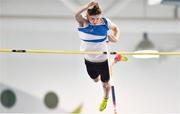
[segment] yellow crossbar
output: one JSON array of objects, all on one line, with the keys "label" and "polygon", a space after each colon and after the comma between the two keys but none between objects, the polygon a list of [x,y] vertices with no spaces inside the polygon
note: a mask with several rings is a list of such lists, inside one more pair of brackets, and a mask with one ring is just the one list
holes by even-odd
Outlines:
[{"label": "yellow crossbar", "polygon": [[[88,51],[71,51],[55,50],[25,50],[19,49],[21,50],[17,49],[0,49],[0,53],[4,53],[2,52],[7,53],[32,53],[47,54],[107,54],[107,52],[90,51],[86,52]],[[156,52],[158,53],[154,52],[110,52],[110,54],[114,54],[129,55],[154,55],[169,56],[180,56],[180,52]]]}]

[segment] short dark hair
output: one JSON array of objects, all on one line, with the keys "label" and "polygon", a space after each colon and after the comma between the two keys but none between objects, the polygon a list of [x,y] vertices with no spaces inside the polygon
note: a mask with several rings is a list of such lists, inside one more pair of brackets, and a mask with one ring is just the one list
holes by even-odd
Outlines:
[{"label": "short dark hair", "polygon": [[102,13],[102,12],[98,4],[96,5],[92,8],[87,10],[87,13],[90,15],[97,15]]}]

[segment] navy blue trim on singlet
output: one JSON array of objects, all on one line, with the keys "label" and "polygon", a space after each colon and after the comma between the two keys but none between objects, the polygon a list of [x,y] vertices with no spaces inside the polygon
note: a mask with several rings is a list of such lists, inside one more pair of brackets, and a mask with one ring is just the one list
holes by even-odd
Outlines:
[{"label": "navy blue trim on singlet", "polygon": [[108,29],[110,29],[108,27],[108,23],[106,19],[107,18],[102,17],[104,18],[102,18],[104,22]]},{"label": "navy blue trim on singlet", "polygon": [[[94,25],[96,26],[89,24],[87,28],[78,28],[78,30],[84,33],[91,34],[92,35],[103,36],[107,35],[107,30],[108,30],[106,26],[107,25]],[[103,28],[103,26],[104,26],[104,27]]]},{"label": "navy blue trim on singlet", "polygon": [[87,40],[81,39],[86,42],[90,42],[97,43],[105,41],[107,38],[108,37],[106,37],[102,39],[91,40]]}]

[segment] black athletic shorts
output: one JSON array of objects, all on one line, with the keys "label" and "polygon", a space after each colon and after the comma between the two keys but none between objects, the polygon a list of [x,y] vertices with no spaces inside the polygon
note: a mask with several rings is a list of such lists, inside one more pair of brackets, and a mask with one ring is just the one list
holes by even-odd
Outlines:
[{"label": "black athletic shorts", "polygon": [[108,65],[108,61],[107,60],[103,62],[97,62],[99,63],[93,62],[91,62],[85,59],[85,63],[87,71],[89,75],[92,79],[96,79],[100,74],[101,78],[101,81],[104,82],[108,82],[110,79]]}]

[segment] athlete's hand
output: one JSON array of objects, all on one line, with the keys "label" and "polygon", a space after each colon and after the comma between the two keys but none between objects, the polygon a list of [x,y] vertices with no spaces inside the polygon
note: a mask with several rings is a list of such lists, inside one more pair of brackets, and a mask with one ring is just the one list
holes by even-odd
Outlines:
[{"label": "athlete's hand", "polygon": [[116,36],[112,34],[108,34],[107,36],[108,36],[109,41],[113,42],[117,42],[117,37]]},{"label": "athlete's hand", "polygon": [[92,8],[99,3],[94,0],[88,3],[88,8],[91,8],[92,6]]}]

